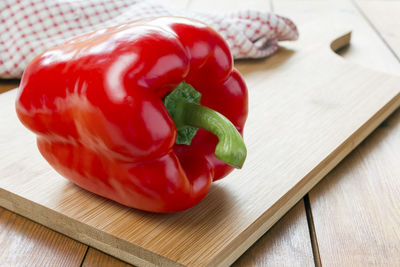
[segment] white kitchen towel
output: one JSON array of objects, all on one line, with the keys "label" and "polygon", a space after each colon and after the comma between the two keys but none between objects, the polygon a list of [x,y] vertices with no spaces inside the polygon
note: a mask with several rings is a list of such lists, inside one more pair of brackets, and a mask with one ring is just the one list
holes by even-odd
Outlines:
[{"label": "white kitchen towel", "polygon": [[216,14],[176,9],[151,0],[0,0],[0,78],[20,78],[27,65],[33,58],[48,49],[60,44],[73,37],[96,29],[103,28],[146,17],[167,16],[181,16],[198,19],[210,25],[224,37],[230,47],[234,58],[256,58],[269,56],[277,50],[278,41],[298,39],[298,30],[292,21],[287,18],[271,13],[249,10],[220,14]]}]

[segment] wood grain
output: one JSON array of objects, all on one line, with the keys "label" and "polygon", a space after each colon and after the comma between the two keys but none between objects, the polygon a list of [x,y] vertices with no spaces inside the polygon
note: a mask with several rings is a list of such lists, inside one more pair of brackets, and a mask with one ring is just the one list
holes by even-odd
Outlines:
[{"label": "wood grain", "polygon": [[320,251],[322,266],[400,266],[400,182],[399,177],[400,169],[399,164],[400,154],[398,148],[400,144],[400,111],[398,111],[379,129],[331,173],[315,189],[310,192],[310,197],[317,238]]},{"label": "wood grain", "polygon": [[[318,26],[303,27],[302,42],[288,46],[277,55],[265,60],[243,62],[238,66],[244,72],[251,91],[252,103],[246,138],[249,146],[249,161],[245,168],[216,184],[206,199],[199,205],[189,211],[172,215],[155,215],[132,210],[95,196],[70,184],[52,171],[43,161],[35,148],[33,136],[16,123],[16,117],[0,118],[3,125],[9,126],[1,135],[0,140],[10,140],[0,143],[1,151],[7,151],[10,162],[1,157],[1,205],[26,215],[42,223],[135,264],[171,265],[176,263],[184,265],[227,264],[234,260],[294,204],[308,190],[390,113],[398,104],[398,79],[361,69],[346,63],[328,50],[330,36],[321,31],[324,21],[316,21]],[[8,111],[13,107],[7,103],[15,96],[11,92],[0,95],[0,108]]]},{"label": "wood grain", "polygon": [[[400,171],[399,164],[400,154],[398,150],[400,143],[400,109],[395,114],[366,140],[330,174],[309,193],[310,197],[316,238],[318,243],[322,266],[400,266],[400,208],[399,203],[400,183],[398,178]],[[364,29],[358,36],[359,45],[357,51],[349,49],[345,52],[345,56],[362,65],[373,68],[378,68],[385,72],[400,73],[400,65],[394,56],[388,53],[380,53],[385,50],[385,45],[373,31],[353,6],[347,4],[335,5],[351,16],[347,16],[347,21],[353,25],[360,25]],[[379,22],[386,21],[376,28],[381,32],[390,32],[393,28],[399,28],[400,24],[397,16],[390,16],[390,14],[400,14],[400,6],[396,9],[395,5],[381,4],[376,4],[376,9],[371,9],[370,13],[374,16],[380,13]],[[394,52],[399,47],[393,47],[396,41],[388,42],[392,47]],[[363,2],[359,2],[360,6],[373,6]],[[376,56],[370,57],[372,50]],[[385,11],[384,6],[391,9]],[[371,22],[375,26],[373,18]]]},{"label": "wood grain", "polygon": [[400,1],[375,1],[357,1],[358,5],[367,18],[368,19],[397,56],[398,59],[400,59],[400,33],[399,29],[400,21]]},{"label": "wood grain", "polygon": [[[261,238],[240,257],[232,266],[313,266],[313,258],[311,244],[303,201],[301,201],[293,208],[281,219]],[[113,257],[95,249],[90,248],[88,253],[84,261],[83,266],[116,266],[120,267],[127,266],[127,263],[120,261]],[[260,2],[263,10],[270,11],[271,5],[268,1],[256,1],[259,3],[239,1],[233,2],[231,1],[228,7],[230,11],[245,8],[251,8],[253,5],[260,9]],[[209,5],[202,1],[192,1],[187,5],[189,9],[200,11],[205,11],[209,10]],[[217,1],[213,6],[213,10],[227,11],[226,3],[222,1]],[[178,7],[184,8],[186,5],[182,4]]]},{"label": "wood grain", "polygon": [[[396,75],[400,75],[400,69],[398,61],[375,31],[363,17],[354,5],[351,0],[325,0],[319,1],[311,0],[281,0],[273,2],[275,10],[278,14],[283,14],[293,19],[299,25],[300,37],[300,42],[304,42],[302,36],[304,27],[320,27],[322,32],[333,30],[338,27],[345,25],[350,28],[352,32],[351,43],[342,54],[346,61],[360,65],[379,72],[384,72]],[[329,25],[323,26],[316,23],[321,16],[325,16],[327,20],[331,20],[333,25]],[[340,20],[340,24],[334,22],[333,20]]]},{"label": "wood grain", "polygon": [[[244,74],[250,89],[251,109],[245,138],[248,145],[249,157],[245,167],[215,184],[206,199],[194,208],[178,214],[162,215],[150,214],[126,208],[82,190],[66,181],[49,168],[36,150],[33,135],[18,124],[15,116],[0,117],[0,123],[7,126],[0,134],[0,140],[8,140],[0,143],[0,151],[7,151],[7,155],[1,155],[0,205],[31,218],[49,227],[133,264],[142,265],[205,265],[230,264],[238,257],[295,204],[298,200],[386,117],[399,103],[399,78],[371,72],[347,63],[330,51],[329,47],[331,36],[320,33],[320,27],[304,28],[303,37],[311,45],[305,47],[294,44],[267,60],[243,62],[237,65]],[[0,95],[0,110],[3,114],[12,109],[15,92],[10,91]]]},{"label": "wood grain", "polygon": [[98,266],[105,267],[126,267],[133,266],[109,255],[105,254],[100,251],[93,248],[89,248],[88,252],[82,264],[82,267],[100,267]]},{"label": "wood grain", "polygon": [[301,200],[261,238],[240,257],[232,266],[236,267],[255,266],[287,266],[293,267],[297,266],[301,267],[306,266],[313,266],[314,264],[310,238],[304,206],[304,202]]},{"label": "wood grain", "polygon": [[[272,263],[287,266],[312,266],[312,256],[305,212],[302,201],[291,210],[271,229],[234,264],[237,266],[248,266],[252,265],[259,266],[259,264]],[[64,243],[60,244],[52,241],[57,240],[53,238],[54,232],[46,227],[41,227],[41,235],[45,237],[46,242],[35,242],[34,246],[37,252],[32,255],[25,254],[25,257],[19,257],[14,263],[19,266],[24,265],[29,265],[34,258],[40,257],[41,266],[47,266],[54,265],[54,258],[49,256],[46,252],[46,244],[51,243],[52,250],[61,249]],[[100,251],[90,247],[84,259],[82,266],[117,266],[121,267],[130,265]],[[0,262],[9,262],[8,259],[11,255],[19,254],[22,250],[18,247],[24,248],[28,246],[32,247],[32,240],[24,241],[20,236],[12,235],[2,235],[0,238],[0,244],[11,244],[18,242],[20,247],[13,246],[10,252],[10,248],[5,251],[0,258]],[[17,80],[0,80],[0,92],[4,92],[19,85]],[[73,245],[71,250],[64,255],[68,261],[70,266],[74,266],[71,261],[76,257],[74,250],[77,242],[69,238],[68,243]],[[7,218],[3,217],[0,223],[0,227],[10,225],[12,229],[18,227],[11,223],[15,216],[10,216]],[[174,5],[181,8],[187,6],[181,1],[169,1]],[[22,217],[18,216],[19,220],[23,223],[29,222],[37,227],[36,223]],[[236,5],[230,5],[232,8]]]},{"label": "wood grain", "polygon": [[13,213],[0,207],[0,252],[1,266],[79,266],[84,256],[87,246],[81,243],[75,241],[65,236],[50,230],[42,226]]},{"label": "wood grain", "polygon": [[[303,201],[300,201],[261,238],[240,257],[232,266],[236,267],[247,266],[288,266],[292,267],[299,266],[313,266],[313,258],[310,239]],[[130,265],[104,253],[95,249],[90,248],[85,258],[82,266],[87,267],[104,266],[125,267]]]}]

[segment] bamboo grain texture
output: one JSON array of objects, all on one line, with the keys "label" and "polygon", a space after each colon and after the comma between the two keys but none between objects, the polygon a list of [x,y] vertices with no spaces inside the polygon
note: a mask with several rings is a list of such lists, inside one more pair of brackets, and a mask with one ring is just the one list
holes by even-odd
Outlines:
[{"label": "bamboo grain texture", "polygon": [[[351,44],[346,49],[346,53],[343,55],[346,61],[353,63],[378,72],[383,72],[395,75],[400,75],[398,61],[379,36],[369,23],[358,10],[354,3],[350,0],[322,0],[318,1],[312,0],[282,0],[273,2],[275,12],[287,15],[299,24],[300,35],[303,27],[310,27],[321,28],[322,33],[346,25],[352,30]],[[393,28],[392,24],[399,20],[399,16],[386,15],[382,9],[377,8],[372,10],[368,13],[368,17],[375,17],[381,21],[386,20],[391,22],[387,27],[381,27],[384,36],[388,35],[392,36]],[[361,7],[365,4],[376,2],[384,4],[390,2],[395,3],[397,1],[377,1],[363,0],[356,3]],[[322,17],[326,17],[326,19],[332,21],[332,25],[318,25],[317,20]],[[395,5],[391,5],[392,12],[396,13]],[[380,14],[378,10],[382,10]]]},{"label": "bamboo grain texture", "polygon": [[[400,143],[400,111],[399,109],[386,121],[319,184],[309,193],[315,227],[315,237],[318,242],[321,262],[323,266],[400,266],[400,195],[399,164],[400,154],[398,150]],[[400,18],[395,14],[400,14],[400,2],[392,1],[357,1],[360,12],[354,6],[342,4],[341,8],[354,16],[350,18],[353,25],[359,25],[367,34],[359,36],[358,54],[366,55],[373,51],[374,57],[364,57],[361,61],[351,50],[345,53],[363,65],[389,73],[400,73],[400,36],[395,30],[400,28]],[[363,15],[370,20],[371,26],[364,20]],[[390,53],[380,53],[386,50]],[[389,44],[390,50],[385,46]],[[380,38],[384,38],[385,43]],[[377,29],[378,33],[373,32]]]},{"label": "bamboo grain texture", "polygon": [[[93,248],[89,248],[85,245],[20,216],[0,208],[0,227],[1,231],[0,238],[1,249],[0,262],[10,265],[27,266],[37,262],[44,266],[81,266],[85,267],[96,266],[125,267],[131,265]],[[262,265],[275,266],[312,266],[313,258],[311,244],[303,201],[300,201],[259,240],[236,261],[232,266],[258,266]],[[0,80],[0,91],[8,91],[12,85],[18,86],[18,82]]]},{"label": "bamboo grain texture", "polygon": [[[310,266],[312,262],[312,255],[304,206],[302,200],[292,209],[287,214],[238,260],[234,265],[239,266],[244,265],[249,266],[250,262],[256,266],[266,263],[278,263],[282,266]],[[63,251],[64,256],[67,260],[55,263],[55,259],[58,259],[58,254],[59,248],[63,248],[63,243],[59,243],[60,238],[56,238],[59,234],[45,227],[39,227],[41,236],[45,236],[48,242],[44,243],[35,241],[33,246],[31,239],[22,239],[20,235],[10,234],[0,236],[0,243],[5,245],[4,252],[0,258],[0,262],[10,263],[9,258],[23,250],[23,257],[17,257],[14,263],[19,266],[25,266],[29,265],[34,261],[40,261],[42,265],[75,266],[130,266],[130,265],[100,251],[92,248],[88,248],[84,245],[80,246],[82,250],[88,249],[82,263],[74,260],[77,254],[81,255],[82,251],[76,252],[75,247],[78,242],[68,238],[67,244],[72,247],[65,252]],[[0,94],[18,86],[18,80],[0,80]],[[3,217],[1,221],[1,225],[6,225],[13,229],[19,227],[13,223],[14,216]],[[190,2],[178,0],[180,1],[169,1],[178,8],[186,8]],[[36,225],[36,223],[22,217],[18,216],[20,221],[25,225]],[[269,1],[261,1],[266,11],[265,2],[270,6]],[[238,8],[236,4],[244,3],[240,1],[229,7]],[[29,236],[29,232],[23,232],[23,234]],[[18,242],[18,247],[11,245]],[[38,226],[30,228],[36,230]],[[293,248],[295,248],[295,254],[293,254]],[[52,247],[50,251],[46,248]]]},{"label": "bamboo grain texture", "polygon": [[[399,79],[352,66],[333,54],[329,49],[332,38],[314,28],[303,27],[303,39],[298,44],[288,45],[276,55],[268,59],[242,63],[237,66],[244,74],[250,89],[251,111],[245,137],[249,147],[249,159],[244,169],[217,183],[205,200],[193,209],[174,215],[156,215],[132,210],[93,195],[72,185],[52,171],[41,158],[36,150],[33,136],[16,123],[16,117],[1,117],[1,124],[9,126],[1,135],[0,151],[10,151],[7,161],[1,156],[0,205],[22,214],[85,243],[91,245],[134,264],[143,265],[210,265],[231,263],[275,222],[387,116],[398,106]],[[0,95],[0,108],[3,114],[11,113],[14,91]],[[322,38],[317,42],[309,37],[317,35]]]},{"label": "bamboo grain texture", "polygon": [[388,121],[363,143],[342,163],[309,193],[315,227],[315,232],[318,243],[322,266],[400,266],[400,183],[399,179],[400,167],[399,163],[400,153],[395,147],[399,145],[400,129],[400,114],[398,110]]},{"label": "bamboo grain texture", "polygon": [[[233,267],[256,266],[286,266],[290,267],[301,266],[313,266],[313,258],[304,205],[303,201],[300,201],[261,238],[240,257],[236,262],[232,264]],[[111,256],[105,254],[95,249],[90,248],[83,263],[82,267],[95,267],[100,266],[105,267],[109,266],[118,267],[126,267],[130,265]]]}]

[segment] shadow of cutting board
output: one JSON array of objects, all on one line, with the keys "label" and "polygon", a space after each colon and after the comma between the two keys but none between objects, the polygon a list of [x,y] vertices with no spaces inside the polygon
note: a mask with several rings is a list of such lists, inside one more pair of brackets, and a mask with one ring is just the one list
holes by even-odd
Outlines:
[{"label": "shadow of cutting board", "polygon": [[249,88],[250,114],[244,134],[249,153],[244,168],[215,183],[207,197],[198,205],[189,210],[174,214],[152,214],[128,208],[85,191],[70,183],[53,171],[40,155],[35,144],[35,136],[23,127],[17,119],[14,110],[15,90],[0,95],[0,205],[73,238],[133,264],[141,266],[171,266],[175,265],[204,266],[228,265],[236,259],[264,233],[307,192],[395,109],[400,105],[400,78],[377,73],[348,63],[331,51],[348,44],[351,34],[334,34],[336,30],[332,25],[330,34],[322,34],[316,27],[302,28],[302,39],[295,43],[284,45],[277,54],[267,59],[237,62],[237,66],[244,75]]}]

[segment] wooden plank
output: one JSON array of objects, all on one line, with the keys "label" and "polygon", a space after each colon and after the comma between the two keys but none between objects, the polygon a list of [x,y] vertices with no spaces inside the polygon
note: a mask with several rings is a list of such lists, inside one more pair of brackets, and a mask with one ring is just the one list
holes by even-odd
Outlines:
[{"label": "wooden plank", "polygon": [[301,200],[261,238],[240,257],[232,266],[236,267],[247,266],[286,266],[290,267],[301,266],[313,266],[314,262],[311,245],[310,237],[304,205],[304,202]]},{"label": "wooden plank", "polygon": [[360,7],[362,11],[375,28],[397,56],[398,60],[400,57],[400,34],[399,30],[400,20],[400,1],[378,1],[375,0],[371,1],[357,1],[358,6]]},{"label": "wooden plank", "polygon": [[[112,257],[91,248],[85,257],[84,257],[87,246],[38,224],[4,209],[0,207],[0,229],[6,229],[7,231],[1,231],[0,238],[0,246],[1,250],[0,255],[0,263],[12,266],[16,265],[21,266],[35,265],[48,266],[80,266],[81,262],[85,260],[84,266],[112,266],[119,261]],[[0,93],[5,92],[17,87],[19,83],[19,79],[0,79]],[[188,6],[188,0],[168,0],[168,5],[180,8]],[[124,266],[124,262],[119,266]]]},{"label": "wooden plank", "polygon": [[0,261],[2,266],[80,266],[87,248],[84,244],[77,242],[65,236],[50,230],[45,227],[24,218],[0,207]]},{"label": "wooden plank", "polygon": [[106,267],[126,267],[133,266],[129,264],[119,260],[116,258],[109,255],[105,254],[100,251],[93,248],[89,248],[88,252],[82,264],[82,267],[99,267],[97,266]]},{"label": "wooden plank", "polygon": [[[307,220],[303,201],[301,201],[294,207],[281,219],[261,238],[240,257],[232,266],[238,267],[243,266],[288,266],[292,267],[299,266],[313,266],[313,257],[309,232],[307,224]],[[83,267],[107,266],[124,267],[130,265],[104,253],[95,249],[90,248],[84,261]]]},{"label": "wooden plank", "polygon": [[[313,263],[313,257],[305,210],[303,201],[301,201],[293,208],[281,219],[261,238],[236,261],[233,266],[293,266],[311,266]],[[96,249],[90,248],[88,253],[84,261],[83,266],[127,266],[127,263],[121,261]],[[231,11],[246,8],[251,8],[255,4],[242,1],[230,2],[228,8],[225,2],[217,1],[217,7],[213,6],[213,10],[226,11]],[[198,11],[209,11],[209,5],[204,6],[204,1],[191,1],[187,8]],[[262,1],[264,11],[270,11],[271,6],[268,1]],[[257,8],[261,8],[258,4]]]},{"label": "wooden plank", "polygon": [[314,22],[323,15],[328,20],[333,20],[333,18],[341,21],[340,24],[321,26],[321,31],[328,31],[346,24],[352,31],[351,44],[342,54],[346,59],[346,61],[361,65],[380,72],[384,72],[396,75],[400,75],[400,68],[398,62],[391,52],[376,33],[353,5],[350,0],[321,1],[317,0],[280,0],[273,3],[276,12],[287,16],[299,24],[300,38],[299,42],[303,42],[302,34],[304,27],[313,27],[309,25],[319,26]]},{"label": "wooden plank", "polygon": [[[242,171],[234,173],[227,178],[216,183],[207,198],[197,206],[185,212],[169,215],[155,215],[129,209],[88,193],[72,185],[51,170],[41,158],[35,147],[33,136],[18,124],[15,117],[0,117],[0,123],[7,126],[1,135],[0,151],[7,151],[7,155],[1,155],[0,204],[17,212],[22,213],[50,227],[134,264],[145,265],[151,263],[157,265],[225,265],[232,262],[291,207],[399,104],[399,78],[375,73],[346,63],[328,49],[332,36],[321,30],[333,22],[322,18],[316,24],[303,27],[303,38],[301,42],[289,45],[278,54],[266,60],[242,62],[238,66],[245,76],[250,88],[251,110],[246,133],[246,140],[249,150],[248,162]],[[15,92],[0,94],[0,109],[6,111],[13,109],[13,104],[8,101],[14,97]]]},{"label": "wooden plank", "polygon": [[[286,266],[311,266],[313,261],[304,206],[302,200],[291,210],[271,229],[236,262],[234,266],[240,266],[252,264],[272,264],[276,265],[278,264]],[[130,266],[130,265],[91,247],[86,255],[82,266]],[[11,81],[0,80],[0,92],[6,91],[17,86],[17,81]],[[0,236],[0,243],[7,244],[20,241],[21,237],[14,235],[8,235],[6,236]],[[26,265],[26,262],[30,263],[32,261],[32,256],[27,255],[16,260],[15,265]],[[54,257],[43,257],[41,264],[46,266],[54,264]],[[40,253],[33,256],[36,257],[41,254],[43,250],[43,243],[35,243],[35,247]],[[43,227],[42,231],[47,233],[41,236],[49,237],[46,243],[51,241],[52,234],[48,233],[49,229]],[[13,217],[11,216],[7,219],[1,220],[0,227],[4,225],[10,225],[10,221]],[[19,254],[22,250],[14,248],[12,254]],[[63,245],[53,243],[51,248],[55,249]],[[20,220],[29,220],[19,216]],[[43,256],[49,256],[43,252]],[[21,244],[24,248],[27,245]],[[75,258],[77,254],[72,254]],[[65,253],[66,257],[70,254]],[[75,242],[70,239],[69,242]],[[70,263],[70,266],[75,265]]]},{"label": "wooden plank", "polygon": [[[398,177],[400,170],[398,162],[400,155],[398,148],[400,144],[400,109],[389,120],[360,146],[320,183],[310,193],[310,198],[315,229],[315,233],[318,243],[322,266],[400,266],[400,261],[400,211],[399,201],[400,185]],[[344,15],[343,20],[352,25],[362,26],[356,39],[351,43],[359,49],[348,49],[345,53],[345,57],[365,66],[393,73],[400,73],[400,64],[393,55],[385,51],[385,45],[358,12],[355,7],[347,3],[335,4],[336,8],[341,9]],[[388,23],[376,27],[384,37],[384,32],[390,32],[393,27],[400,28],[400,23],[393,24],[398,18],[389,14],[400,14],[400,8],[378,1],[369,12],[374,16]],[[359,2],[360,6],[371,6],[363,2]],[[384,12],[384,5],[391,9]],[[335,6],[323,7],[332,10]],[[294,9],[293,14],[302,12]],[[312,12],[322,12],[316,9]],[[369,13],[365,12],[369,20]],[[391,45],[397,42],[392,40]]]},{"label": "wooden plank", "polygon": [[[290,225],[298,227],[304,224],[304,218],[301,223],[298,222],[294,223],[292,222],[297,219],[295,215],[299,213],[299,205],[298,205],[292,210],[282,219],[271,230],[243,255],[235,264],[239,266],[243,265],[248,266],[275,266],[279,265],[290,266],[296,266],[297,262],[299,266],[308,266],[312,263],[303,262],[300,260],[295,262],[290,259],[303,259],[310,260],[309,256],[305,258],[301,255],[306,255],[309,250],[297,254],[298,257],[294,257],[287,248],[291,246],[296,247],[298,246],[292,244],[293,241],[300,241],[298,245],[308,239],[308,232],[306,233],[303,228],[292,231],[286,231],[282,234],[282,229],[288,229],[286,223],[290,221]],[[376,62],[373,61],[378,57],[360,57],[360,54],[366,53],[364,46],[362,48],[363,42],[358,42],[371,33],[370,28],[365,26],[359,19],[361,23],[357,23],[357,27],[355,29],[356,34],[353,34],[353,38],[351,48],[346,50],[345,55],[346,59],[350,58],[350,59],[363,64],[366,59],[372,62],[376,65],[380,66],[384,60]],[[396,71],[396,68],[388,69],[387,67],[386,71],[391,72]],[[298,236],[300,232],[304,235],[300,238],[293,238],[294,236]],[[379,43],[380,41],[373,37],[373,43]],[[377,45],[369,45],[368,48],[374,47],[377,48]],[[361,53],[358,49],[354,49],[354,47],[358,48],[362,46]],[[393,64],[386,64],[386,66],[398,66]],[[271,246],[278,249],[278,251],[271,249]],[[371,44],[370,36],[368,44]],[[374,53],[379,57],[380,53]],[[301,209],[301,212],[303,213],[305,209]],[[302,214],[302,219],[306,214]],[[97,251],[97,255],[102,252]],[[291,218],[287,219],[290,214]],[[309,241],[305,244],[309,245]],[[386,29],[379,29],[384,31]],[[381,49],[379,46],[377,50]],[[290,233],[287,235],[284,233]]]},{"label": "wooden plank", "polygon": [[[84,257],[87,246],[29,220],[4,209],[0,207],[0,261],[3,265],[14,266],[32,266],[36,265],[47,266],[79,266]],[[0,80],[0,94],[18,86],[19,81],[14,79],[12,80]]]},{"label": "wooden plank", "polygon": [[323,266],[400,266],[400,205],[400,185],[399,178],[400,168],[399,162],[400,111],[397,111],[389,120],[348,157],[314,189],[310,193],[310,198],[321,260]]},{"label": "wooden plank", "polygon": [[[1,158],[1,205],[92,246],[137,265],[153,264],[158,265],[211,265],[231,263],[252,244],[371,131],[399,104],[399,79],[361,69],[346,63],[329,51],[329,42],[317,43],[314,38],[314,45],[306,48],[292,45],[291,50],[285,50],[268,60],[245,62],[238,66],[246,76],[250,89],[251,108],[246,135],[249,152],[248,162],[243,169],[216,183],[206,199],[194,208],[177,214],[163,215],[149,214],[126,208],[77,188],[51,170],[36,150],[33,136],[19,124],[14,116],[0,117],[2,125],[7,125],[6,129],[0,133],[2,142],[0,151],[8,151]],[[0,95],[0,109],[6,112],[14,107],[11,101],[15,96],[15,92],[8,92]],[[303,34],[309,38],[316,34]],[[264,88],[279,88],[279,90],[268,90]],[[315,71],[319,72],[315,81]]]}]

